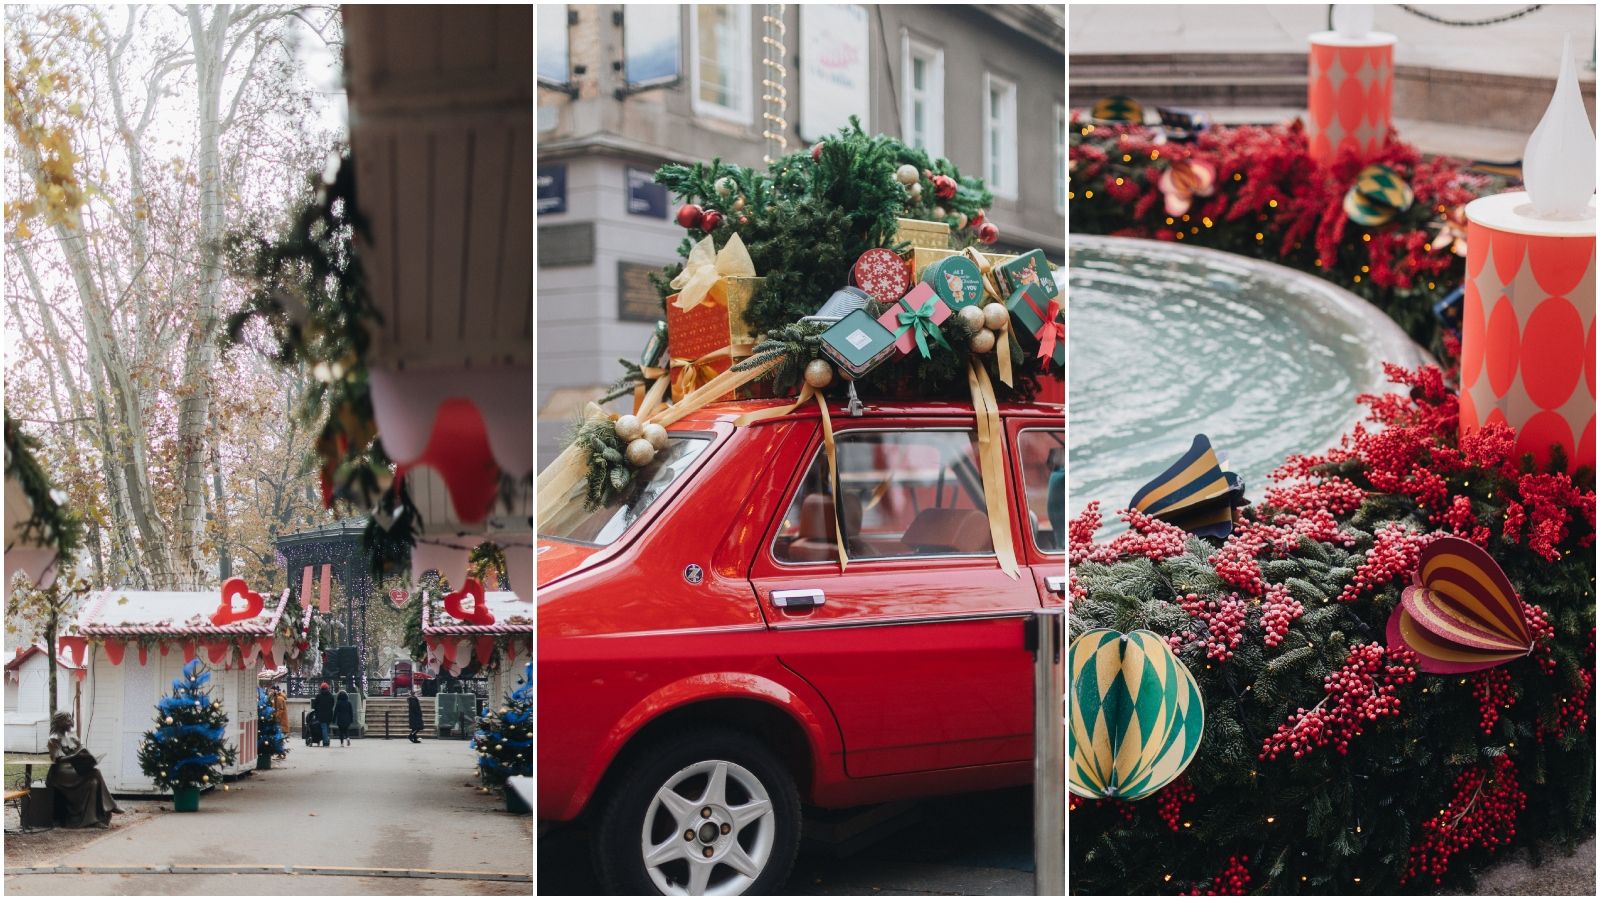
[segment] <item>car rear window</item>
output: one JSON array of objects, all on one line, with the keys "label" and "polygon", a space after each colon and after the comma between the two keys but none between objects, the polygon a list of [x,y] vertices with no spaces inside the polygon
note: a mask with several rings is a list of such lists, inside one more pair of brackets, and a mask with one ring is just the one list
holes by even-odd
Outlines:
[{"label": "car rear window", "polygon": [[599,546],[609,545],[622,536],[672,483],[690,468],[698,457],[710,444],[709,436],[675,436],[651,464],[640,470],[629,487],[614,497],[610,503],[591,510],[584,509],[585,483],[580,482],[563,502],[567,512],[558,515],[540,533],[541,537]]}]

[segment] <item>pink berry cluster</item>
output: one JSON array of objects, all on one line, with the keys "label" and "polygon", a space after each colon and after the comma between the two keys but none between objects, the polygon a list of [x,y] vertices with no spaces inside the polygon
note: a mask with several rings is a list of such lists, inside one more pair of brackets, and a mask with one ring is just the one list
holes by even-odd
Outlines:
[{"label": "pink berry cluster", "polygon": [[1365,724],[1381,717],[1398,715],[1401,708],[1395,689],[1416,679],[1417,654],[1405,648],[1385,648],[1379,643],[1353,644],[1344,665],[1324,679],[1325,698],[1311,709],[1300,708],[1264,742],[1259,757],[1262,761],[1272,761],[1287,752],[1297,759],[1331,743],[1342,756],[1347,753],[1350,740],[1363,733]]},{"label": "pink berry cluster", "polygon": [[1291,595],[1288,588],[1283,585],[1268,585],[1262,604],[1261,626],[1264,631],[1263,644],[1268,647],[1277,647],[1286,638],[1289,628],[1304,612],[1303,605]]},{"label": "pink berry cluster", "polygon": [[1515,839],[1517,818],[1526,806],[1526,795],[1520,787],[1514,762],[1508,756],[1500,756],[1491,762],[1482,763],[1463,772],[1453,784],[1454,797],[1441,812],[1422,823],[1421,838],[1410,847],[1408,863],[1401,883],[1430,878],[1438,885],[1449,870],[1451,858],[1473,849],[1491,852],[1510,845]]},{"label": "pink berry cluster", "polygon": [[1247,866],[1250,858],[1246,855],[1230,856],[1222,871],[1207,886],[1197,885],[1183,892],[1179,895],[1199,896],[1244,895],[1252,879]]},{"label": "pink berry cluster", "polygon": [[1184,804],[1193,802],[1197,796],[1187,778],[1179,778],[1158,793],[1156,797],[1158,814],[1172,832],[1182,831],[1182,812]]},{"label": "pink berry cluster", "polygon": [[1264,553],[1280,558],[1296,550],[1302,538],[1349,547],[1355,543],[1355,536],[1342,530],[1333,514],[1324,509],[1302,514],[1285,513],[1274,516],[1272,521],[1249,520],[1239,523],[1220,549],[1213,553],[1209,561],[1224,581],[1250,595],[1263,595],[1266,591],[1259,560]]},{"label": "pink berry cluster", "polygon": [[1516,700],[1510,674],[1505,668],[1495,667],[1481,672],[1473,677],[1471,690],[1479,706],[1481,731],[1486,736],[1491,734],[1501,715],[1502,710],[1510,708]]},{"label": "pink berry cluster", "polygon": [[1585,668],[1578,671],[1579,684],[1565,695],[1557,698],[1556,718],[1547,725],[1542,719],[1535,723],[1536,740],[1543,744],[1548,736],[1560,741],[1571,731],[1585,733],[1590,719],[1589,708],[1595,676],[1593,669]]},{"label": "pink berry cluster", "polygon": [[1225,662],[1233,657],[1233,650],[1242,640],[1248,605],[1236,593],[1220,600],[1208,600],[1195,593],[1190,593],[1178,598],[1178,603],[1191,618],[1204,623],[1206,630],[1204,637],[1207,658]]},{"label": "pink berry cluster", "polygon": [[[1311,481],[1298,481],[1269,488],[1265,493],[1266,505],[1298,513],[1305,514],[1320,510],[1339,516],[1355,511],[1367,495],[1365,490],[1349,480],[1335,476]],[[1275,478],[1281,473],[1287,475],[1296,471],[1292,463],[1274,473]]]},{"label": "pink berry cluster", "polygon": [[1473,511],[1470,498],[1464,495],[1455,495],[1443,516],[1443,523],[1448,525],[1453,533],[1480,546],[1486,546],[1491,534],[1490,530],[1481,524]]},{"label": "pink berry cluster", "polygon": [[1074,566],[1084,562],[1112,563],[1122,559],[1140,557],[1158,561],[1183,554],[1189,534],[1181,528],[1131,509],[1122,510],[1117,514],[1130,528],[1106,544],[1096,544],[1094,537],[1102,522],[1098,501],[1091,501],[1080,514],[1069,521],[1068,533],[1069,547],[1069,563]]},{"label": "pink berry cluster", "polygon": [[1554,627],[1549,623],[1547,615],[1541,607],[1519,600],[1534,644],[1532,654],[1541,671],[1547,676],[1555,674],[1558,665],[1551,646],[1555,632]]},{"label": "pink berry cluster", "polygon": [[1357,568],[1351,583],[1346,585],[1337,600],[1343,603],[1353,602],[1368,593],[1399,578],[1409,577],[1417,570],[1420,552],[1431,538],[1418,534],[1400,522],[1391,522],[1379,528],[1375,534],[1373,545]]}]

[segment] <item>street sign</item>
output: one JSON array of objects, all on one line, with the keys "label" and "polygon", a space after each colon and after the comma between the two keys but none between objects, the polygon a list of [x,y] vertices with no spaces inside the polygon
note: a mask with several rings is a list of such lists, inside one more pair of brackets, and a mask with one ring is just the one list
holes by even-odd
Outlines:
[{"label": "street sign", "polygon": [[552,213],[563,213],[567,211],[566,185],[566,168],[564,164],[539,165],[537,172],[537,201],[536,210],[537,214]]},{"label": "street sign", "polygon": [[634,168],[626,168],[627,192],[628,201],[627,212],[631,214],[663,219],[667,219],[667,191],[665,187],[654,182],[654,172]]}]

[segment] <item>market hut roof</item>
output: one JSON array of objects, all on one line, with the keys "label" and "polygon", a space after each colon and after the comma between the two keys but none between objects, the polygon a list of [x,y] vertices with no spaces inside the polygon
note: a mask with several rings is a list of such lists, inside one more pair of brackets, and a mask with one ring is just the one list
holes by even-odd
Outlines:
[{"label": "market hut roof", "polygon": [[[44,654],[46,647],[41,643],[36,643],[25,648],[20,649],[14,657],[4,665],[4,671],[11,672],[17,670],[26,661],[34,656]],[[64,654],[57,654],[57,666],[69,669],[78,669],[82,668],[81,664],[75,663]]]},{"label": "market hut roof", "polygon": [[533,623],[533,602],[522,600],[515,592],[505,591],[484,593],[484,606],[494,615],[494,623],[485,625],[474,625],[457,619],[443,612],[435,613],[426,602],[422,611],[422,630],[425,635],[437,636],[452,635],[488,635],[531,634]]},{"label": "market hut roof", "polygon": [[212,623],[211,617],[218,609],[221,599],[220,591],[135,591],[108,590],[98,592],[89,602],[78,621],[80,634],[87,636],[144,636],[209,637],[272,636],[287,605],[288,590],[283,590],[275,607],[264,606],[261,612],[250,618],[219,626]]}]

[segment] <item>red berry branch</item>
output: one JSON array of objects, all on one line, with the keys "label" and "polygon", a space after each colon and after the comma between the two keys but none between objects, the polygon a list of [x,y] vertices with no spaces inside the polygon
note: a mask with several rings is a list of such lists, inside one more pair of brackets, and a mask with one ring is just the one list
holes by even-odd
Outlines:
[{"label": "red berry branch", "polygon": [[1229,856],[1228,862],[1217,876],[1204,886],[1196,885],[1180,894],[1194,896],[1244,895],[1252,879],[1246,864],[1249,860],[1248,855]]},{"label": "red berry branch", "polygon": [[1454,856],[1473,848],[1491,852],[1511,844],[1515,837],[1517,817],[1526,805],[1526,796],[1518,782],[1515,764],[1508,756],[1498,756],[1491,762],[1482,763],[1462,773],[1454,784],[1454,797],[1446,808],[1422,824],[1422,838],[1411,846],[1407,867],[1401,879],[1402,884],[1431,877],[1435,884],[1440,884]]},{"label": "red berry branch", "polygon": [[1357,568],[1354,576],[1338,598],[1338,602],[1353,602],[1362,596],[1399,578],[1409,578],[1417,569],[1420,552],[1430,539],[1397,522],[1390,522],[1376,531],[1373,545]]},{"label": "red berry branch", "polygon": [[1366,724],[1381,717],[1398,715],[1401,709],[1395,688],[1415,680],[1418,656],[1407,648],[1386,648],[1377,643],[1352,645],[1344,665],[1324,679],[1325,696],[1313,709],[1300,708],[1263,743],[1259,759],[1271,762],[1287,751],[1297,759],[1331,743],[1342,756],[1347,753],[1350,740],[1363,733]]},{"label": "red berry branch", "polygon": [[1472,680],[1472,692],[1479,705],[1481,731],[1486,736],[1491,734],[1501,715],[1502,709],[1508,709],[1516,702],[1510,674],[1504,667],[1494,667],[1477,674]]},{"label": "red berry branch", "polygon": [[1172,832],[1182,831],[1182,811],[1184,804],[1193,802],[1196,796],[1192,786],[1186,777],[1181,777],[1156,794],[1158,814]]}]

